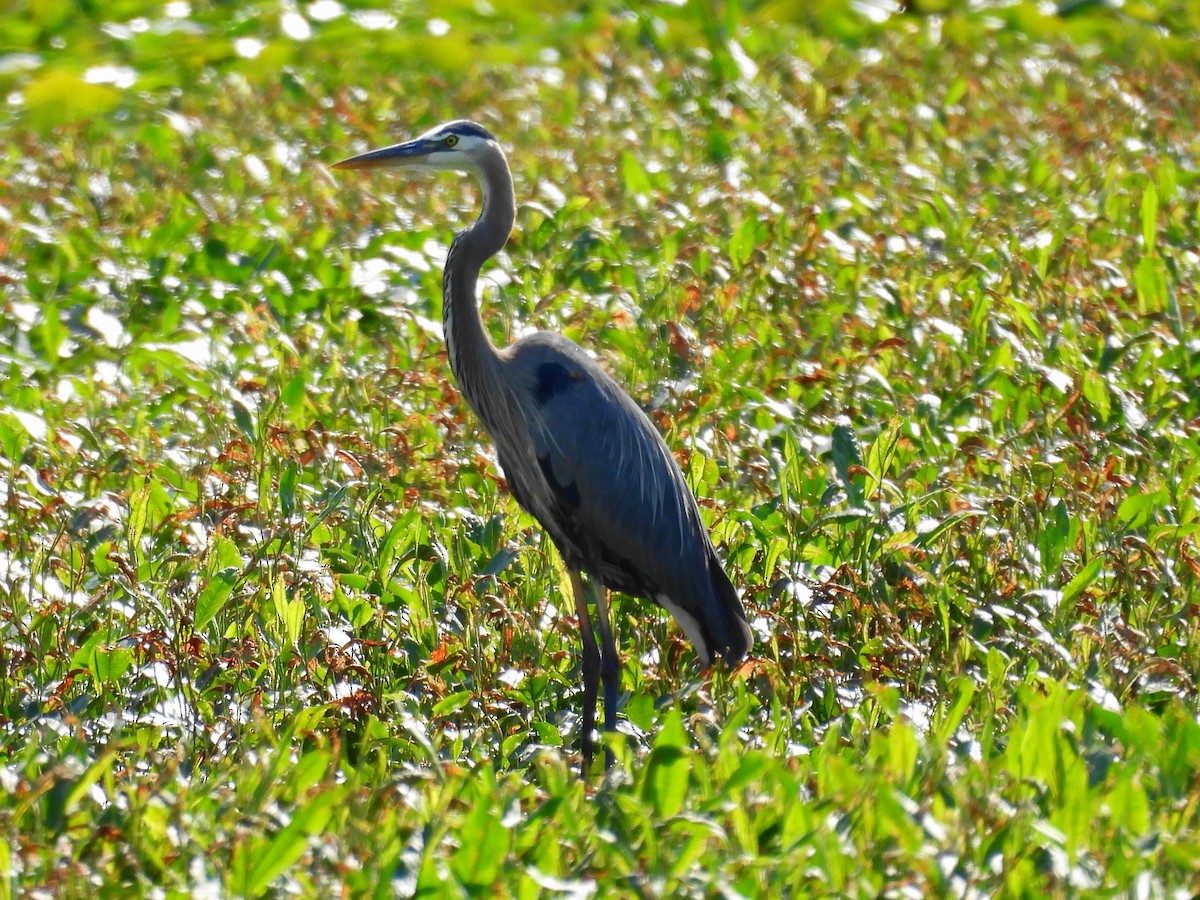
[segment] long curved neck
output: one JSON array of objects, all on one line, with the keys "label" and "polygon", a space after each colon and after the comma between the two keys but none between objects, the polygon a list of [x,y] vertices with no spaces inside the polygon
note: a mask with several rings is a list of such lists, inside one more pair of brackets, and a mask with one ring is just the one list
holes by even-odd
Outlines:
[{"label": "long curved neck", "polygon": [[476,297],[478,277],[483,263],[499,252],[507,242],[515,219],[515,198],[511,175],[505,157],[498,151],[482,162],[478,173],[483,195],[483,210],[474,225],[455,234],[446,260],[443,281],[443,325],[450,366],[468,403],[487,421],[488,386],[497,380],[492,376],[500,359],[485,330]]}]

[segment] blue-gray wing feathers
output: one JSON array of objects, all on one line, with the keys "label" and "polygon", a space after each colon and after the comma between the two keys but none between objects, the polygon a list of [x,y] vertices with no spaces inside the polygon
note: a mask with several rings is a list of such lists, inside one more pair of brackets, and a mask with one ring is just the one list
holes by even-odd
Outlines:
[{"label": "blue-gray wing feathers", "polygon": [[[677,465],[657,431],[633,401],[579,347],[558,335],[541,333],[516,343],[508,353],[511,381],[520,386],[512,397],[522,406],[519,418],[527,428],[526,442],[500,438],[495,428],[500,461],[517,500],[540,520],[571,567],[585,570],[614,590],[652,600],[667,608],[681,624],[706,664],[717,653],[733,663],[748,653],[751,639],[743,608],[715,553],[693,497]],[[536,460],[536,472],[522,457],[530,452]]]}]

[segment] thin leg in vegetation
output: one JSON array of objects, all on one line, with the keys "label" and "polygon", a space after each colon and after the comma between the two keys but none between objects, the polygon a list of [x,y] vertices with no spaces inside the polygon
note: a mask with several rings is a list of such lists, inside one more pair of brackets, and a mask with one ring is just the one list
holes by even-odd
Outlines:
[{"label": "thin leg in vegetation", "polygon": [[579,571],[572,569],[569,573],[583,645],[582,670],[584,682],[583,711],[581,734],[582,771],[585,775],[590,769],[593,756],[593,737],[595,725],[595,714],[601,668],[601,660],[590,620],[586,594]]}]

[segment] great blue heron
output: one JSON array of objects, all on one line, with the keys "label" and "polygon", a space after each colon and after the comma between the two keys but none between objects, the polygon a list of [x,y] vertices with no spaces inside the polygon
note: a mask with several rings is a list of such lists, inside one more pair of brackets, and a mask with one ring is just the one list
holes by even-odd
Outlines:
[{"label": "great blue heron", "polygon": [[[753,642],[744,609],[714,550],[694,498],[672,454],[644,413],[589,355],[563,335],[539,331],[499,350],[489,341],[476,300],[477,279],[483,263],[504,248],[515,221],[515,193],[506,157],[492,133],[477,124],[461,120],[440,125],[412,140],[360,154],[334,164],[333,168],[405,167],[455,170],[472,174],[482,187],[482,213],[472,226],[456,233],[446,258],[443,281],[443,325],[450,366],[464,396],[495,441],[500,465],[516,500],[542,524],[561,553],[568,570],[582,637],[584,689],[581,744],[584,773],[590,768],[599,682],[604,684],[604,725],[609,732],[615,727],[619,671],[618,657],[607,606],[606,588],[649,599],[666,608],[680,624],[706,667],[717,654],[730,664],[743,659]],[[598,649],[580,571],[589,573],[600,639]]]}]

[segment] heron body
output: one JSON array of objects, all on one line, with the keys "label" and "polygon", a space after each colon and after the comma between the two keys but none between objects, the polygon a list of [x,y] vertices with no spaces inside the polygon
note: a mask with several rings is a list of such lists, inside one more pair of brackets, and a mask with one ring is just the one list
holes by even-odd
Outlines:
[{"label": "heron body", "polygon": [[[442,124],[414,140],[361,154],[336,164],[335,168],[412,167],[465,171],[477,177],[484,195],[479,220],[455,235],[445,263],[443,323],[449,362],[462,393],[496,443],[499,461],[516,501],[543,525],[564,559],[570,577],[583,640],[584,699],[582,745],[585,772],[590,762],[599,682],[604,681],[605,729],[615,727],[619,664],[607,607],[607,588],[653,601],[668,610],[681,626],[705,666],[718,656],[733,664],[747,655],[752,638],[743,607],[715,552],[690,489],[664,441],[641,409],[583,349],[562,335],[542,331],[525,337],[506,348],[495,348],[486,333],[475,295],[481,266],[505,246],[515,219],[515,194],[507,161],[496,139],[482,126],[462,120]],[[600,641],[596,641],[580,572],[590,575]]]}]

